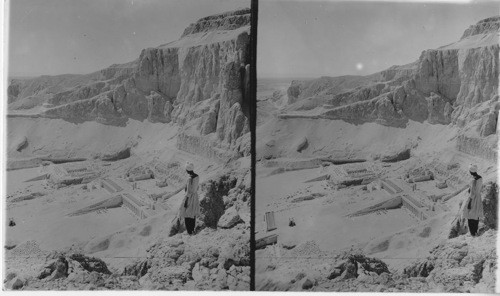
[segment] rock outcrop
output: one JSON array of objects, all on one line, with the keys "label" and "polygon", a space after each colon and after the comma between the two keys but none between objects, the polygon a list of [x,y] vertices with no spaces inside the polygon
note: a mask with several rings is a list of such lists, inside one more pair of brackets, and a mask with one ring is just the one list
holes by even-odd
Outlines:
[{"label": "rock outcrop", "polygon": [[174,289],[204,290],[208,289],[213,290],[248,290],[250,278],[248,237],[239,235],[242,231],[237,229],[219,231],[215,231],[208,228],[187,240],[178,235],[152,245],[148,250],[148,259],[136,262],[125,267],[122,276],[134,276],[138,278],[143,288],[176,290]]},{"label": "rock outcrop", "polygon": [[382,261],[378,259],[374,258],[367,257],[363,255],[359,254],[351,254],[353,255],[348,255],[346,259],[340,263],[335,265],[331,270],[328,279],[336,279],[337,277],[341,277],[338,279],[344,280],[352,278],[356,278],[362,273],[373,273],[377,275],[384,273],[389,273],[387,265]]},{"label": "rock outcrop", "polygon": [[227,228],[231,228],[242,221],[241,217],[239,215],[238,211],[233,207],[231,207],[231,208],[225,211],[225,212],[220,218],[217,225],[218,227]]},{"label": "rock outcrop", "polygon": [[476,238],[461,236],[439,244],[432,250],[427,258],[413,262],[401,271],[389,272],[385,263],[377,259],[368,258],[361,255],[348,255],[348,259],[333,265],[325,280],[321,280],[319,288],[325,287],[332,291],[364,291],[395,292],[399,291],[410,292],[467,292],[478,293],[493,292],[495,287],[496,254],[494,244],[496,234],[490,230]]},{"label": "rock outcrop", "polygon": [[37,277],[28,277],[23,289],[29,290],[37,289],[46,290],[78,290],[131,289],[137,289],[141,287],[138,282],[129,276],[125,276],[114,274],[108,270],[106,263],[98,258],[88,257],[84,255],[75,253],[63,253],[55,252],[57,259],[52,259],[50,253],[47,258],[50,263],[41,269]]},{"label": "rock outcrop", "polygon": [[195,23],[191,24],[183,31],[182,37],[192,34],[203,32],[207,32],[217,30],[231,30],[236,29],[242,26],[248,25],[250,22],[250,17],[248,9],[241,9],[235,11],[223,13],[218,15],[209,16],[202,18]]},{"label": "rock outcrop", "polygon": [[489,182],[483,186],[482,194],[482,199],[484,214],[485,215],[484,222],[485,225],[492,229],[498,229],[498,184],[493,182]]},{"label": "rock outcrop", "polygon": [[202,218],[205,226],[213,228],[217,228],[217,224],[224,213],[225,209],[223,197],[227,195],[230,189],[234,188],[236,185],[237,179],[234,177],[227,174],[216,179],[208,181],[202,185],[202,189],[205,193],[204,192],[204,197],[201,198],[200,203]]},{"label": "rock outcrop", "polygon": [[434,266],[432,262],[428,262],[424,261],[425,262],[418,262],[404,269],[403,273],[409,277],[427,277],[429,274],[434,268]]},{"label": "rock outcrop", "polygon": [[61,256],[55,261],[50,264],[43,269],[38,276],[38,279],[45,279],[49,281],[58,279],[59,278],[67,277],[68,275],[68,260],[63,256]]},{"label": "rock outcrop", "polygon": [[439,284],[456,288],[460,291],[464,291],[468,290],[472,292],[476,289],[484,289],[481,291],[486,291],[494,288],[494,279],[493,282],[490,273],[493,272],[496,259],[495,248],[488,247],[485,243],[489,241],[494,242],[495,236],[491,230],[482,235],[479,239],[472,242],[470,237],[461,236],[439,245],[432,251],[430,257],[426,260],[406,269],[413,276],[413,271],[420,270],[423,276],[427,277],[427,283]]},{"label": "rock outcrop", "polygon": [[476,24],[475,25],[471,25],[468,29],[466,29],[461,38],[462,39],[463,39],[470,36],[492,32],[492,33],[497,32],[500,28],[500,17],[496,16],[497,17],[491,17],[480,21]]}]

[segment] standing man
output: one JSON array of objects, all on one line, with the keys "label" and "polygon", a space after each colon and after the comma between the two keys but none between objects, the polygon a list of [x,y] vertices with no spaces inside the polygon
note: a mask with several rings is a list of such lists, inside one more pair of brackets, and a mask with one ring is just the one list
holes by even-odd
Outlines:
[{"label": "standing man", "polygon": [[483,206],[482,204],[481,193],[482,185],[483,181],[481,176],[477,172],[477,165],[470,165],[469,171],[472,177],[471,185],[469,189],[469,196],[462,208],[462,219],[468,219],[468,225],[471,236],[476,236],[478,228],[479,223],[479,219],[484,218]]},{"label": "standing man", "polygon": [[192,162],[187,162],[186,167],[186,171],[189,176],[185,190],[186,192],[184,199],[179,210],[179,217],[180,219],[184,218],[186,228],[189,235],[193,235],[196,223],[196,216],[199,216],[200,212],[198,195],[199,177],[194,171],[194,166]]}]

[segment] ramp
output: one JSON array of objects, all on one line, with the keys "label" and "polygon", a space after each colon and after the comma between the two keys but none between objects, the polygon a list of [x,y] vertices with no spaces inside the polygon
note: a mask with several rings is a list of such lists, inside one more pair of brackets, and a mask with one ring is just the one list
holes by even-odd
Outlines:
[{"label": "ramp", "polygon": [[25,182],[30,182],[44,180],[48,179],[48,175],[46,174],[42,174],[44,175],[41,175],[37,177],[24,181]]},{"label": "ramp", "polygon": [[109,193],[113,194],[114,193],[123,191],[123,188],[118,185],[113,181],[109,179],[105,179],[101,180],[101,186],[106,189]]},{"label": "ramp", "polygon": [[395,184],[390,180],[386,179],[381,179],[381,188],[385,189],[389,194],[397,194],[402,192],[403,191],[400,187]]}]

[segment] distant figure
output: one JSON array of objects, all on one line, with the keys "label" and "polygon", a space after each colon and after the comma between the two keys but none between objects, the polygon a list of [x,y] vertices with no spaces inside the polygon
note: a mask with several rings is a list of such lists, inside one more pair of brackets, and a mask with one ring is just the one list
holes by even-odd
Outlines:
[{"label": "distant figure", "polygon": [[13,219],[14,218],[10,218],[9,221],[9,226],[12,227],[16,225],[16,224]]},{"label": "distant figure", "polygon": [[479,219],[484,218],[483,206],[481,196],[482,182],[482,178],[477,172],[477,165],[471,165],[469,171],[473,179],[469,188],[469,196],[462,208],[462,219],[468,219],[468,225],[471,236],[476,236],[478,228],[479,223]]},{"label": "distant figure", "polygon": [[296,224],[294,220],[294,218],[289,218],[289,227],[293,227],[297,225]]}]

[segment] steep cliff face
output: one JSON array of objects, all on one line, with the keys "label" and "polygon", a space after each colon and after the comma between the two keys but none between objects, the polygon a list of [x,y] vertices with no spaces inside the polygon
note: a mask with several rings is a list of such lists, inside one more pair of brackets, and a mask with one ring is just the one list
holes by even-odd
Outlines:
[{"label": "steep cliff face", "polygon": [[415,88],[427,95],[431,92],[438,93],[449,100],[453,100],[456,98],[460,88],[460,81],[458,65],[458,50],[425,50],[421,55],[418,61],[416,73],[412,76],[415,81]]},{"label": "steep cliff face", "polygon": [[250,9],[237,10],[203,18],[186,28],[180,39],[157,47],[144,49],[137,60],[125,64],[115,65],[97,72],[86,75],[43,76],[38,78],[23,80],[12,80],[8,89],[9,109],[17,109],[42,108],[41,116],[64,119],[73,122],[94,120],[104,124],[125,125],[128,119],[164,123],[172,122],[181,126],[178,141],[179,148],[210,156],[219,155],[218,149],[228,150],[239,155],[248,153],[241,142],[242,136],[249,132],[249,94],[244,92],[248,89],[249,66],[247,68],[250,40]]},{"label": "steep cliff face", "polygon": [[[434,124],[453,124],[461,129],[457,147],[460,151],[471,151],[483,157],[492,158],[493,141],[484,138],[496,137],[499,103],[498,91],[499,75],[499,43],[500,17],[493,17],[481,21],[467,29],[459,41],[443,47],[423,51],[416,62],[401,66],[394,66],[379,73],[363,77],[322,77],[312,81],[293,81],[288,90],[289,103],[316,101],[321,103],[315,112],[308,113],[315,118],[338,119],[357,124],[373,122],[389,126],[404,127],[409,120]],[[299,116],[296,111],[294,114],[281,114],[280,118],[297,117],[308,117],[307,113]]]},{"label": "steep cliff face", "polygon": [[[195,120],[199,123],[192,128],[186,128],[183,133],[197,132],[198,127],[202,127],[202,134],[209,134],[215,132],[220,143],[230,146],[234,144],[236,139],[250,130],[247,116],[243,113],[243,109],[248,106],[248,98],[244,98],[245,82],[245,77],[249,75],[245,66],[248,59],[249,43],[249,34],[248,27],[243,30],[239,29],[235,30],[234,38],[222,40],[217,42],[188,47],[181,49],[179,56],[180,71],[182,80],[175,102],[176,105],[172,113],[173,120],[183,125],[187,122]],[[213,27],[210,21],[201,21],[209,28]],[[245,16],[242,20],[250,20]],[[184,38],[188,38],[192,35],[188,35]],[[216,19],[215,23],[221,21]]]},{"label": "steep cliff face", "polygon": [[142,92],[147,93],[155,91],[170,99],[174,99],[178,93],[181,82],[179,70],[178,48],[149,48],[143,50],[138,60],[138,65],[131,79],[131,83],[128,85],[130,90],[136,89]]},{"label": "steep cliff face", "polygon": [[498,66],[499,60],[499,44],[484,47],[465,49],[461,50],[458,59],[459,63],[460,77],[461,81],[460,90],[457,96],[456,104],[457,108],[452,117],[455,123],[462,120],[470,121],[473,115],[468,112],[474,106],[493,99],[497,100],[498,88],[498,76],[499,70]]}]

